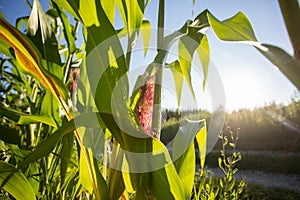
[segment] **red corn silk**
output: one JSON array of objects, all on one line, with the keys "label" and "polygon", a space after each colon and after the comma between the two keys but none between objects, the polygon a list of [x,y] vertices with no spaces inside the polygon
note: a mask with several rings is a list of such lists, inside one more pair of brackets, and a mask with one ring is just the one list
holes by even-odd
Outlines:
[{"label": "red corn silk", "polygon": [[155,137],[155,134],[153,134],[152,125],[152,119],[153,107],[154,99],[155,79],[155,75],[150,76],[147,72],[143,77],[143,84],[139,89],[139,91],[141,95],[137,105],[138,105],[136,111],[135,109],[135,114],[139,122],[143,129],[146,134],[152,137]]}]

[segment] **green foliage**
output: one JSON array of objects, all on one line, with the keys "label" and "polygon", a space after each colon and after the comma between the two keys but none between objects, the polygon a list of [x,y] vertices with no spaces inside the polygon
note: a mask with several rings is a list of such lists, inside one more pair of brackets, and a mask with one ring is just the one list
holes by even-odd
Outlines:
[{"label": "green foliage", "polygon": [[[146,56],[151,34],[149,32],[150,22],[143,18],[149,1],[132,0],[97,1],[93,0],[81,1],[52,0],[48,12],[44,11],[38,0],[34,0],[30,15],[19,19],[14,27],[1,16],[0,20],[1,82],[0,132],[1,158],[1,193],[8,197],[6,192],[18,199],[131,199],[190,199],[194,182],[195,156],[193,141],[195,137],[200,150],[200,166],[204,167],[206,148],[206,120],[191,117],[180,130],[178,125],[174,128],[181,133],[175,135],[174,152],[170,155],[165,145],[159,140],[161,129],[161,85],[155,84],[153,116],[148,120],[152,122],[151,127],[156,137],[143,137],[127,134],[119,125],[124,124],[134,133],[144,134],[143,128],[134,111],[140,107],[139,99],[152,99],[138,91],[130,95],[128,76],[131,66],[131,52],[136,40],[141,36],[144,44],[144,54]],[[190,89],[194,93],[191,77],[191,64],[195,51],[201,62],[204,76],[203,85],[204,89],[208,72],[210,50],[205,31],[210,27],[222,40],[241,41],[259,46],[249,21],[245,15],[241,13],[221,22],[206,9],[193,20],[188,20],[179,30],[164,36],[165,0],[160,0],[158,14],[158,38],[157,55],[141,77],[147,74],[154,75],[158,84],[163,79],[163,70],[167,67],[171,68],[175,80],[178,106],[180,102],[183,79],[184,77]],[[222,197],[239,196],[244,186],[236,183],[232,177],[234,173],[234,164],[240,159],[237,153],[227,158],[224,149],[221,167],[227,176],[220,182],[220,189],[214,190],[211,181],[205,189],[213,197]],[[171,64],[165,63],[170,48],[178,40],[178,58]],[[144,162],[138,163],[130,153],[152,155]],[[117,13],[122,17],[124,27],[120,30],[116,30],[114,18]],[[136,172],[137,166],[148,169],[149,165],[159,167],[146,171]],[[128,43],[124,52],[120,39],[126,35]],[[85,42],[81,47],[76,47],[78,37],[84,38]],[[89,63],[89,57],[97,57],[97,63]],[[19,30],[23,22],[26,27],[25,33]],[[116,88],[120,89],[119,96],[113,96]],[[77,33],[80,26],[83,30],[83,36]],[[110,167],[107,163],[116,164],[117,168]],[[236,139],[230,145],[235,149]],[[86,145],[87,139],[92,144]]]}]

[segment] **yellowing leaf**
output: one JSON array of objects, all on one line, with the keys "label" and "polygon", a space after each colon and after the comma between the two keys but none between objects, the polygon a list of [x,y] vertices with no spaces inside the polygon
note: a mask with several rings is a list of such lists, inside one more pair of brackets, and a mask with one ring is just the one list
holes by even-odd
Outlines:
[{"label": "yellowing leaf", "polygon": [[44,87],[48,89],[55,98],[61,103],[63,108],[67,110],[66,102],[68,102],[68,93],[65,87],[60,82],[57,77],[46,71],[41,67],[42,63],[41,56],[39,52],[31,42],[31,41],[27,39],[24,35],[2,18],[0,18],[0,37],[13,48],[15,52],[16,58],[22,67],[22,70],[27,73],[29,73],[38,79]]}]

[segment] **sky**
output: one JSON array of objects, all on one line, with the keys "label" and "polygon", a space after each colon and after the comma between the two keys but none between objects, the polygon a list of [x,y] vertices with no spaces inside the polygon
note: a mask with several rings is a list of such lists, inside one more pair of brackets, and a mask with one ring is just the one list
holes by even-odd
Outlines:
[{"label": "sky", "polygon": [[[248,45],[220,41],[210,28],[207,33],[211,51],[211,68],[209,72],[210,74],[214,67],[221,80],[225,95],[225,110],[232,111],[241,108],[252,108],[274,102],[279,103],[288,103],[295,93],[296,89],[284,75],[254,48]],[[191,0],[166,0],[165,13],[165,29],[176,30],[182,26],[187,19],[192,19],[205,9],[209,9],[212,14],[221,20],[228,18],[241,11],[248,17],[254,29],[256,36],[260,42],[271,44],[280,47],[290,54],[294,54],[291,46],[277,0],[197,0],[194,6]],[[21,16],[29,15],[29,10],[24,0],[0,0],[0,10],[9,21],[14,24],[16,19]],[[200,106],[210,110],[213,102],[213,85],[208,85],[208,89],[203,92],[200,87],[202,83],[196,76],[192,76],[192,82],[197,85],[197,102]],[[146,9],[145,18],[149,20],[154,28],[157,21],[158,0],[152,0]],[[176,107],[176,98],[174,92],[169,92],[165,89],[166,93],[163,102],[172,107]],[[44,9],[47,9],[46,1],[41,1]],[[119,17],[115,16],[118,24]],[[186,104],[191,104],[187,101]]]}]

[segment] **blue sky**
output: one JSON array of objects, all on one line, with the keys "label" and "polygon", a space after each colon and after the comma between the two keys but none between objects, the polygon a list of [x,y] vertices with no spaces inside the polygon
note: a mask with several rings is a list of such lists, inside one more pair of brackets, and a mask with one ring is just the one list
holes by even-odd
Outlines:
[{"label": "blue sky", "polygon": [[[218,71],[223,82],[226,98],[226,110],[232,110],[237,109],[242,107],[251,108],[255,106],[260,106],[274,101],[278,103],[287,103],[293,95],[296,88],[291,84],[287,78],[282,75],[280,71],[252,47],[245,44],[223,42],[217,39],[213,32],[210,29],[207,33],[211,51],[211,60]],[[260,42],[266,43],[278,46],[292,55],[292,49],[279,7],[278,2],[273,0],[198,0],[193,7],[192,0],[166,0],[165,23],[165,27],[168,29],[176,30],[183,25],[187,19],[192,19],[204,9],[208,9],[219,19],[224,19],[232,16],[241,11],[246,14],[252,24],[257,37]],[[0,10],[13,25],[16,19],[21,16],[29,15],[29,10],[24,0],[0,0]],[[158,1],[152,0],[145,12],[145,18],[149,19],[152,26],[156,26],[157,17]],[[48,7],[45,1],[41,1],[44,9]],[[194,9],[194,16],[191,14]]]}]

